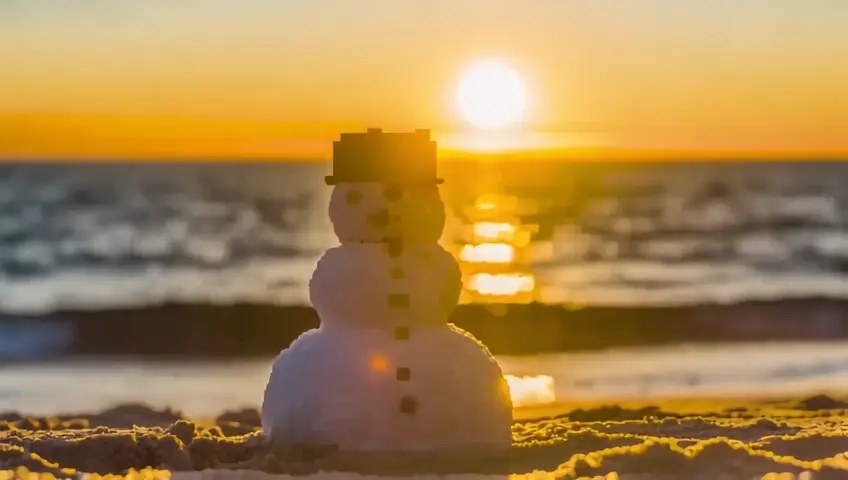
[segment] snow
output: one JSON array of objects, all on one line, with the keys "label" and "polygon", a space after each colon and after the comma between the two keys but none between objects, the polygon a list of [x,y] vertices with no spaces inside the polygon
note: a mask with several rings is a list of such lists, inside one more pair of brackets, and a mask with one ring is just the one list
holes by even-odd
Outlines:
[{"label": "snow", "polygon": [[[263,434],[282,444],[334,445],[342,451],[383,452],[389,451],[406,452],[502,450],[511,446],[512,407],[507,385],[500,367],[487,350],[470,335],[452,326],[436,325],[412,329],[409,341],[396,341],[392,330],[369,327],[332,325],[307,332],[279,355],[273,365],[262,410]],[[400,403],[405,395],[417,400],[417,410],[413,414],[401,412]],[[398,367],[408,368],[411,373],[409,381],[397,381]]]},{"label": "snow", "polygon": [[[310,299],[320,316],[323,324],[362,324],[376,326],[438,324],[445,325],[448,315],[458,303],[462,286],[460,270],[454,257],[437,244],[406,246],[398,257],[393,258],[386,254],[386,245],[378,243],[346,244],[329,250],[319,261],[310,283]],[[393,294],[407,295],[409,306],[405,308],[391,307],[388,296]]]},{"label": "snow", "polygon": [[[319,261],[310,281],[310,298],[321,319],[321,327],[304,333],[275,359],[262,406],[262,433],[280,444],[332,445],[343,451],[380,452],[502,451],[511,447],[512,401],[502,370],[486,348],[471,335],[446,322],[458,302],[462,285],[461,272],[453,256],[436,243],[445,225],[445,210],[436,188],[419,187],[401,192],[379,183],[337,184],[331,197],[330,216],[342,245],[328,250]],[[388,238],[402,238],[394,247],[380,241]]]}]

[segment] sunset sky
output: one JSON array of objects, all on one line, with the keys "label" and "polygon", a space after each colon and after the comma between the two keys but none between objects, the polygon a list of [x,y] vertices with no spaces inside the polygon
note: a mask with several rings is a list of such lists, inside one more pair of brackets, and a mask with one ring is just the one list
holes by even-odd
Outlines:
[{"label": "sunset sky", "polygon": [[[848,152],[848,0],[72,0],[0,0],[0,157],[145,157],[216,156],[325,158],[339,132],[375,126],[399,131],[429,126],[445,149],[475,149],[502,143],[506,149],[557,150],[571,147],[701,151]],[[515,70],[526,86],[529,101],[523,125],[506,132],[477,132],[457,116],[454,95],[461,70],[480,58],[498,58]]]}]

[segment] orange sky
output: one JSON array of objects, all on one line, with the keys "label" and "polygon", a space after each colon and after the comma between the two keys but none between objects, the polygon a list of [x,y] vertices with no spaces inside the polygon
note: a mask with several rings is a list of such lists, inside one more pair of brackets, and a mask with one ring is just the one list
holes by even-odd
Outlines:
[{"label": "orange sky", "polygon": [[[391,129],[432,128],[443,149],[557,150],[574,147],[693,151],[848,152],[848,2],[841,0],[712,0],[708,3],[662,0],[374,0],[355,2],[339,0],[142,0],[8,0],[0,3],[0,157],[326,157],[338,132],[376,126]],[[457,119],[452,96],[460,70],[477,58],[499,56],[520,73],[531,96],[525,124],[517,131],[496,134],[475,132]]]}]

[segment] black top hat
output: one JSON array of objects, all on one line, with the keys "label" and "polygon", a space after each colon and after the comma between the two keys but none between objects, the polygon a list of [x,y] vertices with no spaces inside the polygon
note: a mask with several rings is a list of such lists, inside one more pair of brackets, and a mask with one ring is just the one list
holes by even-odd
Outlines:
[{"label": "black top hat", "polygon": [[333,143],[333,175],[324,178],[328,185],[350,182],[392,182],[404,184],[440,184],[444,181],[436,176],[436,142],[430,140],[429,130],[417,130],[412,133],[384,133],[379,129],[370,129],[365,133],[342,133],[339,141]]}]

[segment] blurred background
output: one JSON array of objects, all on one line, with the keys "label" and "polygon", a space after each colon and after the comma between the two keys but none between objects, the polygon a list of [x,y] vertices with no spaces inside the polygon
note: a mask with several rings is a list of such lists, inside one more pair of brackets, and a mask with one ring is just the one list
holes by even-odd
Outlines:
[{"label": "blurred background", "polygon": [[[445,161],[441,166],[449,220],[441,243],[458,257],[464,274],[463,302],[451,319],[483,340],[504,365],[518,403],[535,404],[560,400],[690,395],[773,395],[843,388],[848,372],[848,235],[845,231],[848,165],[837,163],[546,163]],[[308,279],[323,250],[337,244],[327,217],[330,188],[322,182],[331,165],[311,163],[125,164],[21,164],[0,166],[0,270],[0,352],[1,406],[39,410],[80,409],[132,400],[179,405],[199,414],[258,403],[272,356],[318,320],[308,305]]]},{"label": "blurred background", "polygon": [[848,63],[848,3],[830,0],[675,3],[661,0],[526,1],[422,0],[369,2],[230,0],[142,1],[12,0],[0,2],[0,362],[0,411],[88,411],[127,401],[173,406],[198,417],[259,404],[272,357],[319,320],[308,304],[307,282],[322,252],[337,243],[327,216],[331,146],[339,134],[378,126],[394,132],[430,127],[438,145],[448,221],[441,243],[459,259],[465,276],[462,303],[450,319],[485,342],[504,367],[517,406],[578,400],[608,401],[672,397],[796,395],[848,390],[848,163]]}]

